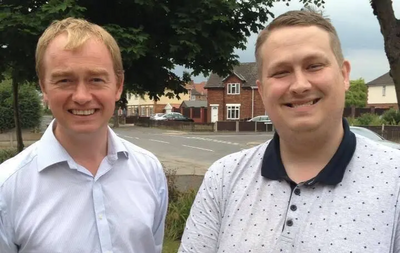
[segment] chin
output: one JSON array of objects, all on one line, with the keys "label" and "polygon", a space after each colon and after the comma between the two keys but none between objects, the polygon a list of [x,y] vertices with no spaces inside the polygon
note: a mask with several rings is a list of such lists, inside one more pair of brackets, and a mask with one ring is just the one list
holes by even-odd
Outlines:
[{"label": "chin", "polygon": [[320,124],[318,124],[315,122],[305,121],[307,122],[298,122],[294,124],[290,124],[288,125],[291,131],[296,132],[307,133],[311,132],[315,132],[320,126]]}]

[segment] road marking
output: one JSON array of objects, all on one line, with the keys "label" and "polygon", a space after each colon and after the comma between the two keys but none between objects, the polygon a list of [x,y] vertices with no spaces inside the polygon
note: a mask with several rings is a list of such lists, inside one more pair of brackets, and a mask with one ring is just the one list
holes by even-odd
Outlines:
[{"label": "road marking", "polygon": [[151,141],[162,143],[169,144],[169,142],[158,140],[152,139],[148,139]]},{"label": "road marking", "polygon": [[191,148],[195,149],[204,150],[202,151],[215,152],[212,150],[203,148],[197,147],[186,145],[182,145],[182,146]]},{"label": "road marking", "polygon": [[238,143],[236,143],[228,141],[221,140],[215,139],[206,138],[202,137],[183,137],[185,138],[198,140],[207,141],[215,142],[225,144],[233,145],[237,146],[235,145],[241,145]]},{"label": "road marking", "polygon": [[133,139],[134,138],[138,140],[140,139],[137,137],[128,136],[124,135],[116,134],[119,136],[125,138]]}]

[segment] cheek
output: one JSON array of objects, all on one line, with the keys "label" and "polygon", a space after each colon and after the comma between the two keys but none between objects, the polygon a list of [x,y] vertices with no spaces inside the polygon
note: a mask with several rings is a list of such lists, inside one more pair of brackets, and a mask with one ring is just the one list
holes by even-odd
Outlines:
[{"label": "cheek", "polygon": [[266,101],[267,104],[273,103],[278,100],[287,93],[287,89],[284,85],[274,84],[270,84],[265,87],[263,91],[263,96]]}]

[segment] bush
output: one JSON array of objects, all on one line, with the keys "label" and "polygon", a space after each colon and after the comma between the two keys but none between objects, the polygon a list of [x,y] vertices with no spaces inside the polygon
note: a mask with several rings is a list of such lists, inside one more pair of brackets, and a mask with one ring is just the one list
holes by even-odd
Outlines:
[{"label": "bush", "polygon": [[10,148],[6,149],[0,149],[0,164],[9,159],[10,158],[11,158],[18,154],[18,153],[17,149],[13,148]]},{"label": "bush", "polygon": [[380,117],[380,116],[376,114],[366,113],[364,114],[363,114],[357,118],[355,120],[353,123],[355,125],[374,126],[379,126],[383,124],[383,122]]},{"label": "bush", "polygon": [[382,115],[382,119],[385,124],[388,125],[396,125],[400,124],[400,111],[396,111],[395,109],[391,108]]},{"label": "bush", "polygon": [[[40,98],[38,93],[36,89],[33,85],[28,84],[24,84],[19,87],[19,107],[20,116],[21,128],[26,129],[34,128],[40,126],[42,115],[42,107]],[[14,118],[14,114],[12,92],[12,86],[10,80],[4,80],[0,85],[0,132],[11,129],[15,127]]]},{"label": "bush", "polygon": [[186,223],[186,221],[189,216],[190,210],[196,196],[197,191],[193,189],[183,192],[179,191],[176,184],[176,171],[170,170],[166,171],[169,193],[169,202],[167,215],[166,219],[165,230],[165,237],[172,241],[181,239]]}]

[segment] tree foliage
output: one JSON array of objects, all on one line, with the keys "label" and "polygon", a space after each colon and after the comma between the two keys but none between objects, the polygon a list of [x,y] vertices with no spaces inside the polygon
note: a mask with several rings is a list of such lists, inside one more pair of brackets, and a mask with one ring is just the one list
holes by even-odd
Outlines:
[{"label": "tree foliage", "polygon": [[[42,114],[42,107],[40,98],[38,93],[32,84],[22,84],[19,90],[19,106],[18,106],[21,117],[21,127],[24,129],[29,129],[39,127],[41,122]],[[6,131],[15,127],[13,110],[13,105],[12,86],[10,80],[5,80],[0,83],[0,132]]]},{"label": "tree foliage", "polygon": [[399,125],[400,123],[400,111],[395,109],[391,108],[382,115],[382,120],[383,120],[385,124],[390,125]]},{"label": "tree foliage", "polygon": [[357,107],[365,107],[367,103],[367,92],[368,90],[366,85],[364,79],[360,78],[359,79],[350,81],[350,87],[348,91],[346,93],[345,106],[348,107],[354,106]]},{"label": "tree foliage", "polygon": [[[63,1],[57,0],[43,1],[15,0],[4,0],[0,12],[0,32],[5,35],[0,37],[0,44],[8,46],[1,51],[7,52],[8,60],[13,55],[14,49],[22,45],[19,55],[25,57],[24,68],[30,70],[26,72],[31,77],[34,73],[34,60],[33,56],[34,46],[40,34],[52,19],[59,19],[69,16],[79,16],[105,27],[117,40],[121,48],[124,62],[125,74],[125,84],[128,91],[140,94],[148,93],[152,97],[163,94],[166,88],[177,94],[184,91],[184,85],[191,78],[187,73],[181,78],[172,72],[178,64],[191,69],[195,75],[202,73],[206,75],[212,71],[221,74],[227,74],[232,66],[238,63],[238,56],[233,53],[236,48],[244,49],[249,35],[262,29],[269,17],[274,16],[269,10],[273,1],[253,0],[242,1],[230,0],[225,1],[215,0],[188,1],[184,0],[163,1],[151,0],[129,0],[111,1],[73,0]],[[13,58],[19,63],[20,56]],[[8,38],[3,31],[12,35]],[[20,41],[16,45],[13,41]]]}]

